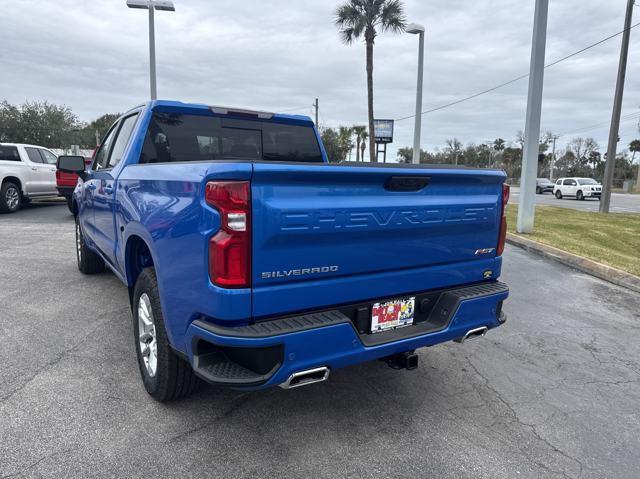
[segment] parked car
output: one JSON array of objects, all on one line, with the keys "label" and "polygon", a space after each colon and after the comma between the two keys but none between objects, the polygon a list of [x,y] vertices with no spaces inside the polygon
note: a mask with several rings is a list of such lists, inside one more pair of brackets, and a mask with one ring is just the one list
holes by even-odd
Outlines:
[{"label": "parked car", "polygon": [[537,178],[536,181],[536,193],[539,194],[543,194],[547,192],[553,193],[554,183],[549,180],[550,179],[544,178]]},{"label": "parked car", "polygon": [[[108,266],[129,289],[136,352],[143,384],[150,395],[163,402],[190,394],[200,378],[216,385],[251,391],[277,385],[288,389],[326,380],[333,369],[382,358],[395,368],[413,369],[419,364],[415,349],[453,340],[461,342],[481,336],[507,320],[501,308],[509,288],[499,280],[506,232],[505,208],[509,193],[504,171],[437,165],[366,164],[362,163],[329,164],[318,132],[308,117],[155,100],[123,115],[110,129],[87,171],[82,157],[60,157],[59,169],[81,176],[73,194],[78,268],[84,273],[98,273]],[[90,315],[91,297],[83,302]]]},{"label": "parked car", "polygon": [[[65,198],[68,207],[71,212],[73,212],[72,205],[72,200],[73,192],[78,181],[78,175],[74,173],[70,173],[61,171],[57,167],[56,172],[56,184],[58,195]],[[92,157],[85,157],[85,165],[88,166],[92,163]]]},{"label": "parked car", "polygon": [[0,178],[1,182],[0,195],[0,212],[7,213],[18,211],[23,203],[27,202],[36,197],[57,195],[55,175],[57,156],[48,149],[35,145],[11,143],[0,143]]},{"label": "parked car", "polygon": [[566,196],[570,197],[574,197],[578,200],[583,200],[587,198],[596,198],[600,200],[602,192],[602,185],[594,179],[588,178],[571,177],[567,178],[559,178],[554,185],[553,192],[557,199],[561,199]]}]

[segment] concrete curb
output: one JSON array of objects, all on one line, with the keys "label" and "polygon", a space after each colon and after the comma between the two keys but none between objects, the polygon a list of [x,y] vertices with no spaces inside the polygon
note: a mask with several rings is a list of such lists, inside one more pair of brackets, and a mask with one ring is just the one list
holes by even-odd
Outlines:
[{"label": "concrete curb", "polygon": [[634,275],[610,266],[564,251],[512,233],[507,233],[507,240],[508,243],[567,265],[586,273],[622,287],[632,290],[636,292],[640,292],[640,277]]}]

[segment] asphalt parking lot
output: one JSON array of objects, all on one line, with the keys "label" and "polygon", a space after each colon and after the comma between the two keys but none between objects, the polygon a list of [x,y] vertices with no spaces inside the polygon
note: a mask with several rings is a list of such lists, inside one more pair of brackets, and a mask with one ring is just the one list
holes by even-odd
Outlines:
[{"label": "asphalt parking lot", "polygon": [[506,250],[504,280],[511,285],[511,297],[504,306],[510,320],[484,338],[461,345],[451,343],[419,351],[421,367],[414,371],[395,371],[378,362],[335,371],[328,382],[299,389],[241,393],[205,387],[192,398],[166,406],[149,399],[140,382],[134,351],[127,289],[111,274],[82,276],[75,265],[73,222],[64,204],[35,204],[16,214],[0,217],[0,477],[287,477],[517,478],[640,478],[640,364],[640,296],[513,247]]},{"label": "asphalt parking lot", "polygon": [[[586,199],[583,201],[579,201],[574,198],[565,198],[561,200],[556,199],[551,193],[544,193],[546,194],[536,195],[536,205],[547,205],[580,210],[597,212],[599,209],[599,201],[596,199]],[[614,213],[640,213],[640,194],[632,194],[612,193],[610,207],[610,211]],[[520,188],[514,186],[511,190],[510,203],[516,204],[519,202]]]}]

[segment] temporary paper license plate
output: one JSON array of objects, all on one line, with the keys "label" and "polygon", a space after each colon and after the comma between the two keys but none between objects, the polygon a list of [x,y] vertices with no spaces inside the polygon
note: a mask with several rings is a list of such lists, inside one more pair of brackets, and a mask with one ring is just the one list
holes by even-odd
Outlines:
[{"label": "temporary paper license plate", "polygon": [[375,333],[410,325],[413,324],[415,304],[415,297],[408,297],[410,298],[397,299],[379,303],[374,303],[372,308],[371,325],[371,333]]}]

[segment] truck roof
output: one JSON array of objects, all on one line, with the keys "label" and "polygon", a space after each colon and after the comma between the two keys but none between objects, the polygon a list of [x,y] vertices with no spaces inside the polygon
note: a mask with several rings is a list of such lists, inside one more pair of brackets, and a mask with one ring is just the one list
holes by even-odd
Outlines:
[{"label": "truck roof", "polygon": [[[202,111],[212,112],[217,115],[233,114],[246,115],[254,115],[262,119],[273,119],[288,122],[306,124],[312,123],[311,117],[304,115],[296,115],[270,112],[248,109],[240,107],[235,107],[212,105],[197,103],[188,103],[179,101],[165,100],[154,100],[143,104],[152,109],[157,110],[168,109],[180,111],[184,113],[195,112],[204,112]],[[136,110],[139,106],[134,108]]]}]

